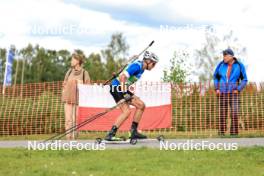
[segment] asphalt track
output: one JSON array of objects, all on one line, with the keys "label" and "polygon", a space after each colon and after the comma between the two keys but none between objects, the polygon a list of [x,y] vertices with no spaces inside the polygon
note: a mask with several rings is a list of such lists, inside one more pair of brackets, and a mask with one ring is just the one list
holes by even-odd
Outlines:
[{"label": "asphalt track", "polygon": [[[182,149],[189,150],[193,150],[193,146],[200,146],[200,150],[201,149],[208,149],[213,148],[218,145],[223,148],[223,146],[232,146],[243,147],[264,146],[264,138],[207,138],[203,139],[166,139],[161,143],[155,139],[139,140],[136,145],[130,145],[129,141],[114,143],[106,143],[102,142],[101,145],[105,145],[104,149],[119,149],[136,148],[140,148],[144,147],[151,148],[166,149],[173,150]],[[43,144],[43,141],[30,141],[22,140],[24,141],[19,140],[13,141],[5,140],[7,141],[0,141],[0,148],[27,148],[36,144]],[[74,146],[78,145],[81,146],[88,146],[88,150],[93,150],[95,145],[99,145],[93,140],[77,140],[75,141],[71,141]],[[57,146],[61,144],[70,144],[70,141],[61,140],[63,141],[55,141]],[[202,144],[205,148],[201,148]]]}]

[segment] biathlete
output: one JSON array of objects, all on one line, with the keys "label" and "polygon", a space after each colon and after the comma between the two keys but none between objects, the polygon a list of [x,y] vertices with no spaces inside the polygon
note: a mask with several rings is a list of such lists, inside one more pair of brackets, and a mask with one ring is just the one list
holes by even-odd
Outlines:
[{"label": "biathlete", "polygon": [[128,88],[140,79],[145,70],[152,70],[158,62],[158,58],[153,52],[145,51],[142,61],[136,61],[128,65],[121,74],[112,81],[110,85],[110,92],[114,99],[117,104],[122,100],[126,101],[119,106],[122,112],[118,117],[111,129],[106,135],[105,140],[110,141],[115,141],[121,139],[116,137],[115,136],[118,129],[129,116],[131,112],[129,105],[133,105],[136,109],[130,131],[130,139],[145,139],[148,137],[143,134],[139,133],[137,129],[143,113],[145,108],[145,103],[138,97],[133,94]]}]

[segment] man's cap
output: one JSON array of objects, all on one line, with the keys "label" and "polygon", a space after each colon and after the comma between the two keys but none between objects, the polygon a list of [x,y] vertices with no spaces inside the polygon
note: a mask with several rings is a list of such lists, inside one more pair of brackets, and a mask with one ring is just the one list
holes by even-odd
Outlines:
[{"label": "man's cap", "polygon": [[223,55],[229,55],[234,56],[234,53],[232,49],[228,48],[229,49],[225,49],[223,52]]}]

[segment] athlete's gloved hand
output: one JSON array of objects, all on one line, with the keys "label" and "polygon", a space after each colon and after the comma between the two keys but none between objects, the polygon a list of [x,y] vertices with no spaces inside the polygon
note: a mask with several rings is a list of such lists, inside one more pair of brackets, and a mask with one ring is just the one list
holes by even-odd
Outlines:
[{"label": "athlete's gloved hand", "polygon": [[133,98],[132,97],[130,94],[126,93],[124,93],[123,96],[125,100],[125,101],[129,101]]}]

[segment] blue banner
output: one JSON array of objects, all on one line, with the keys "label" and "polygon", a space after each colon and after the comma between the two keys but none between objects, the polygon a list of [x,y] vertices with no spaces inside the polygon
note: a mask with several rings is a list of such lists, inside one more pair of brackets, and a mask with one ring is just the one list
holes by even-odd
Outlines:
[{"label": "blue banner", "polygon": [[10,49],[7,55],[6,64],[4,79],[3,85],[6,86],[10,86],[12,83],[12,68],[14,59],[15,53],[13,49]]},{"label": "blue banner", "polygon": [[[3,72],[2,65],[2,59],[0,55],[0,79],[2,83],[3,73],[2,70]],[[0,52],[0,54],[1,54],[1,53]]]}]

